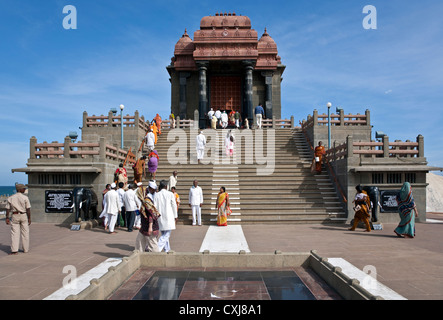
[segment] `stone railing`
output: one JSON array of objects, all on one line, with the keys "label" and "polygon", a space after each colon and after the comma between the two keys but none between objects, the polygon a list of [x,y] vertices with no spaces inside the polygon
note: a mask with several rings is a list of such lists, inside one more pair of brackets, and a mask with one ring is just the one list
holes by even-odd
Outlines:
[{"label": "stone railing", "polygon": [[[121,115],[115,115],[110,110],[107,116],[103,115],[97,116],[96,115],[88,116],[86,110],[83,114],[83,128],[94,127],[121,127]],[[137,125],[146,132],[148,128],[148,124],[145,121],[144,116],[139,116],[139,112],[135,110],[135,114],[132,116],[129,115],[123,116],[123,125],[126,127],[134,127]]]},{"label": "stone railing", "polygon": [[366,141],[353,141],[352,136],[348,136],[346,143],[335,146],[326,151],[326,159],[329,161],[335,161],[340,159],[353,157],[354,155],[362,157],[382,157],[386,158],[395,157],[424,157],[424,140],[422,135],[418,135],[415,142],[407,141],[403,142],[398,140],[390,143],[388,135],[383,137],[382,142]]},{"label": "stone railing", "polygon": [[[364,115],[358,114],[351,114],[345,115],[342,109],[339,114],[330,114],[331,122],[331,126],[370,126],[370,111],[366,110]],[[317,110],[313,110],[313,116],[309,115],[307,120],[303,120],[301,124],[304,129],[306,129],[315,126],[328,126],[328,115],[323,113],[319,115]]]},{"label": "stone railing", "polygon": [[291,119],[278,119],[274,118],[270,119],[263,119],[262,122],[262,126],[263,128],[276,129],[289,129],[294,128],[294,118],[295,117],[291,116]]},{"label": "stone railing", "polygon": [[37,143],[37,139],[33,136],[30,140],[30,159],[50,159],[87,158],[92,158],[97,155],[101,159],[107,159],[122,163],[126,159],[128,164],[135,163],[136,158],[132,155],[128,156],[128,151],[123,150],[115,146],[110,145],[106,143],[104,138],[100,138],[99,143],[94,143],[72,142],[70,137],[65,137],[64,143],[55,142],[49,143],[45,142],[41,143]]}]

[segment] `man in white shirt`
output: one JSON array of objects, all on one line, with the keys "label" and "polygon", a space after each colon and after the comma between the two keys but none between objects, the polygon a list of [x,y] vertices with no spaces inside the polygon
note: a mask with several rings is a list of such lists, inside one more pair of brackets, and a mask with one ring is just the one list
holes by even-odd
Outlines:
[{"label": "man in white shirt", "polygon": [[168,191],[172,191],[171,190],[172,187],[176,187],[177,181],[177,176],[178,172],[177,171],[173,171],[172,175],[169,178],[167,189]]},{"label": "man in white shirt", "polygon": [[[119,198],[119,203],[121,211],[120,215],[121,215],[124,222],[125,225],[126,223],[125,206],[124,207],[123,197],[125,193],[124,187],[124,183],[123,182],[119,182],[117,191]],[[120,219],[118,216],[117,221],[120,221]]]},{"label": "man in white shirt", "polygon": [[223,113],[221,115],[221,125],[223,129],[227,129],[226,128],[228,125],[228,116],[226,112],[227,111],[223,111]]},{"label": "man in white shirt", "polygon": [[150,182],[149,180],[147,196],[148,197],[153,201],[154,201],[155,196],[157,188],[157,186],[156,182],[151,180]]},{"label": "man in white shirt", "polygon": [[129,183],[128,188],[128,189],[124,195],[123,200],[126,211],[127,222],[128,232],[132,232],[134,224],[136,212],[140,207],[141,203],[133,189],[133,185]]},{"label": "man in white shirt", "polygon": [[197,159],[199,164],[201,163],[199,162],[203,159],[205,148],[206,142],[206,138],[203,133],[203,131],[202,130],[198,136],[197,134],[196,141]]},{"label": "man in white shirt", "polygon": [[[143,184],[142,182],[138,182],[137,184],[137,188],[135,189],[135,193],[139,200],[140,200],[140,196],[141,195],[142,199],[143,197],[144,199],[145,191],[143,188]],[[136,212],[134,224],[134,228],[136,229],[140,229],[141,227],[141,222],[140,211],[138,211],[138,215],[137,212],[136,210]],[[140,201],[140,205],[138,208],[138,210],[142,209],[141,208],[141,201]],[[138,194],[140,193],[140,195]]]},{"label": "man in white shirt", "polygon": [[215,112],[214,112],[213,108],[211,108],[207,115],[208,116],[209,126],[211,125],[212,118]]},{"label": "man in white shirt", "polygon": [[109,233],[112,234],[116,232],[114,230],[117,219],[117,217],[120,212],[120,206],[118,196],[118,194],[116,190],[116,184],[112,182],[111,186],[111,190],[108,191],[106,195],[106,213],[108,217],[109,227]]},{"label": "man in white shirt", "polygon": [[194,226],[198,223],[199,226],[201,226],[201,206],[203,203],[203,193],[201,187],[198,186],[198,181],[194,179],[193,184],[194,185],[190,188],[189,195],[189,206],[191,207],[192,211],[193,221],[192,225],[194,225]]},{"label": "man in white shirt", "polygon": [[147,143],[148,153],[150,153],[153,149],[154,151],[155,143],[155,136],[152,129],[149,129],[149,130],[146,136],[145,137],[146,145]]},{"label": "man in white shirt", "polygon": [[220,120],[221,116],[221,111],[219,110],[217,110],[214,114],[218,121]]},{"label": "man in white shirt", "polygon": [[170,252],[170,245],[169,238],[170,240],[171,231],[176,229],[176,220],[178,217],[176,200],[174,194],[166,189],[167,187],[167,182],[164,180],[160,182],[159,191],[155,194],[154,201],[154,205],[157,209],[161,215],[158,219],[159,227],[161,234],[158,241],[158,246],[160,253],[164,248],[165,252]]}]

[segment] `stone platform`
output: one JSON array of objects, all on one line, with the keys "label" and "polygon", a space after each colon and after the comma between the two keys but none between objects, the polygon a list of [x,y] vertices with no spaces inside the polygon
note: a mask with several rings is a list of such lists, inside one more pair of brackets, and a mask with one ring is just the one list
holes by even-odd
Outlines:
[{"label": "stone platform", "polygon": [[[443,300],[443,249],[441,245],[443,234],[443,214],[427,214],[432,223],[420,223],[416,225],[416,239],[400,239],[392,232],[397,225],[385,223],[382,230],[376,230],[366,234],[361,228],[353,232],[347,230],[348,226],[322,225],[243,225],[242,228],[251,253],[294,252],[308,252],[315,249],[320,256],[327,258],[342,258],[361,270],[368,266],[375,267],[377,280],[407,299],[414,300]],[[35,223],[31,224],[31,252],[10,256],[10,229],[1,218],[0,223],[0,300],[42,300],[61,288],[64,280],[70,274],[63,269],[67,266],[73,266],[78,276],[84,274],[109,258],[120,258],[130,256],[133,252],[137,232],[131,232],[121,229],[115,234],[107,234],[101,226],[89,230],[71,231],[69,227],[51,224]],[[197,227],[181,225],[171,235],[171,247],[176,253],[191,252],[198,254],[209,226]]]}]

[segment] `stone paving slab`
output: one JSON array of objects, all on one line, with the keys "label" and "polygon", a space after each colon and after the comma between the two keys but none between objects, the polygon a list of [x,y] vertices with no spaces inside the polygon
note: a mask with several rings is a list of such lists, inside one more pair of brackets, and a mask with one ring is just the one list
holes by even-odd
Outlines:
[{"label": "stone paving slab", "polygon": [[[443,223],[418,223],[416,227],[416,237],[412,239],[397,238],[393,232],[396,224],[383,224],[383,229],[366,233],[361,228],[353,232],[347,230],[348,225],[260,225],[241,225],[251,252],[273,252],[277,250],[284,252],[306,252],[315,249],[321,257],[342,258],[362,270],[366,266],[371,265],[376,268],[377,280],[407,299],[426,300],[443,300]],[[63,271],[64,266],[71,265],[75,267],[79,276],[110,258],[119,258],[130,255],[134,249],[137,231],[128,232],[124,229],[117,229],[117,234],[107,234],[101,226],[90,230],[71,231],[68,227],[52,224],[32,223],[30,252],[10,256],[10,227],[6,225],[4,219],[0,219],[0,300],[41,300],[61,288],[66,275]],[[198,252],[209,226],[196,227],[180,225],[171,234],[171,248],[177,252]],[[442,220],[443,215],[431,214],[430,218]]]}]

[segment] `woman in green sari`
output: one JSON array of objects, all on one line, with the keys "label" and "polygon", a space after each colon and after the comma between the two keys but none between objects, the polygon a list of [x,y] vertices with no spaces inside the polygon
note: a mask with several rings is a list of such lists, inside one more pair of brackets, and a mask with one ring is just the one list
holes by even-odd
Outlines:
[{"label": "woman in green sari", "polygon": [[400,237],[414,238],[415,234],[415,218],[418,217],[418,213],[416,207],[412,194],[412,190],[411,186],[409,182],[405,182],[402,187],[400,192],[397,196],[398,207],[400,218],[400,222],[394,232]]}]

